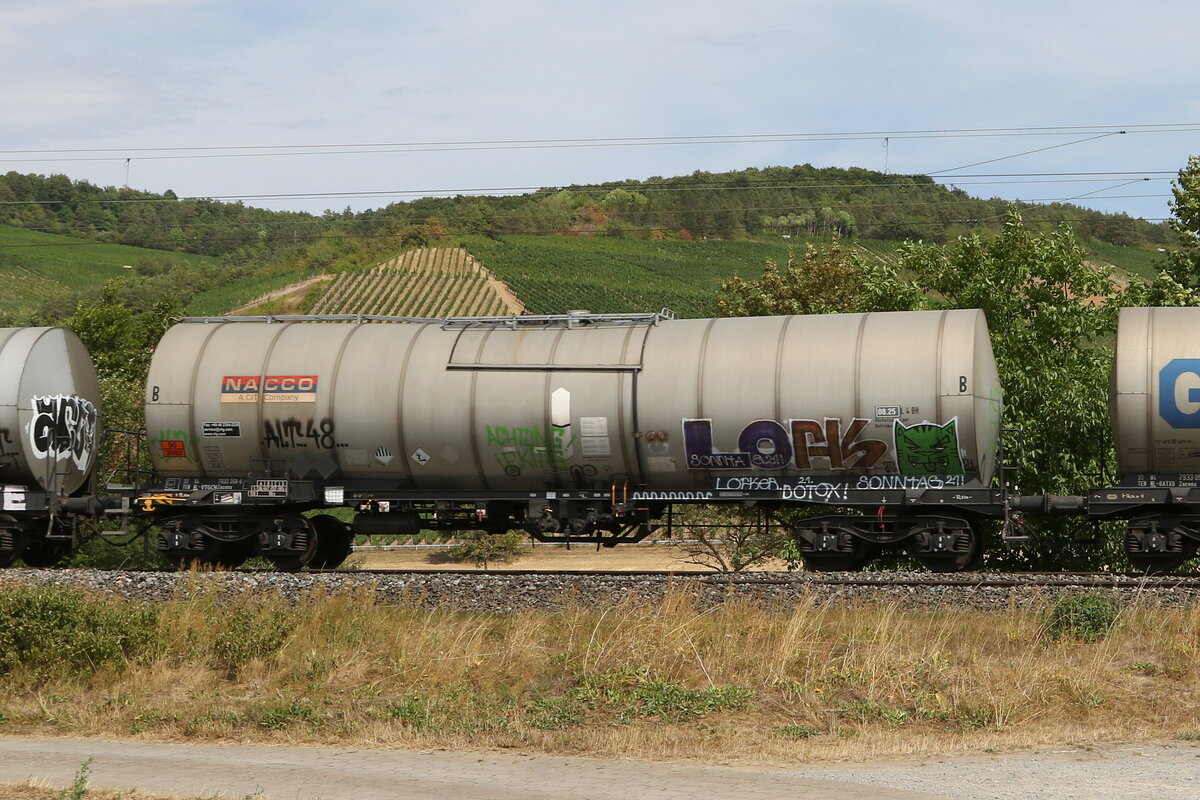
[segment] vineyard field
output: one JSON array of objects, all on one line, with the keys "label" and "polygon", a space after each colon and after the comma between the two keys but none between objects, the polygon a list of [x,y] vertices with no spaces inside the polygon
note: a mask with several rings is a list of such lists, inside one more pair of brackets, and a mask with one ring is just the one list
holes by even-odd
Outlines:
[{"label": "vineyard field", "polygon": [[522,313],[523,307],[499,281],[463,248],[434,247],[408,250],[370,270],[342,272],[336,277],[312,308],[313,314],[371,314],[416,317],[477,316],[496,316]]},{"label": "vineyard field", "polygon": [[509,236],[500,241],[477,236],[464,239],[464,246],[512,289],[531,313],[547,314],[582,308],[597,313],[654,312],[668,307],[681,317],[704,317],[717,315],[715,300],[722,283],[737,274],[749,280],[759,277],[768,258],[782,265],[787,261],[789,249],[802,251],[803,244],[788,241],[760,242],[653,241],[595,237]]}]

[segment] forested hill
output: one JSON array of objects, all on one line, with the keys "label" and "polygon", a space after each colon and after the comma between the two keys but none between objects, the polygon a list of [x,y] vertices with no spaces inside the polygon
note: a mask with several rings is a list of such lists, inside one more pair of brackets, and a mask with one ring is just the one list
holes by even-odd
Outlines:
[{"label": "forested hill", "polygon": [[[45,176],[10,173],[0,176],[0,224],[151,248],[259,261],[334,235],[364,240],[401,235],[413,225],[433,234],[558,234],[725,239],[778,235],[859,237],[871,239],[944,241],[962,233],[998,229],[1008,201],[976,198],[924,176],[889,175],[864,169],[817,168],[803,165],[618,182],[542,190],[514,196],[425,198],[358,213],[328,211],[322,215],[267,211],[240,204],[149,193],[124,188],[100,187],[60,175]],[[1108,215],[1068,204],[1019,204],[1027,224],[1037,229],[1068,222],[1083,239],[1121,245],[1158,245],[1172,241],[1168,227],[1121,215]]]}]

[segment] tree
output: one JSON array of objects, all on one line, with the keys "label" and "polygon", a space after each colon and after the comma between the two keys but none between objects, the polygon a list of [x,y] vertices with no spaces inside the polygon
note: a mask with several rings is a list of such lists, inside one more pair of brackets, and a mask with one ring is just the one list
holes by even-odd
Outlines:
[{"label": "tree", "polygon": [[[101,410],[105,429],[138,430],[144,427],[145,380],[153,350],[174,316],[182,315],[182,308],[173,301],[160,301],[143,313],[136,313],[121,301],[126,282],[119,279],[105,283],[98,301],[82,301],[64,324],[75,332],[87,347],[95,363],[101,394]],[[144,468],[149,465],[127,463],[122,441],[106,438],[100,460],[109,470],[124,467]]]},{"label": "tree", "polygon": [[1169,254],[1162,270],[1182,286],[1190,288],[1200,288],[1200,156],[1192,156],[1185,167],[1180,170],[1177,181],[1173,183],[1174,200],[1170,204],[1173,216],[1169,224],[1177,239],[1179,249]]},{"label": "tree", "polygon": [[[1001,233],[987,241],[976,235],[961,237],[943,246],[909,242],[900,246],[896,264],[878,263],[868,270],[860,296],[864,310],[894,309],[898,299],[909,308],[980,308],[988,319],[1001,384],[1004,388],[1004,426],[1023,430],[1024,449],[1009,456],[1020,461],[1020,468],[1011,488],[1023,494],[1077,494],[1096,482],[1101,473],[1112,475],[1112,448],[1106,389],[1111,368],[1111,354],[1105,343],[1115,331],[1118,307],[1128,302],[1110,277],[1087,266],[1085,253],[1071,230],[1065,227],[1044,235],[1030,232],[1015,209],[1009,208]],[[1011,566],[1060,569],[1093,569],[1111,561],[1120,550],[1112,540],[1100,551],[1081,542],[1088,531],[1079,520],[1038,520],[1029,552],[1000,554],[1000,560]]]},{"label": "tree", "polygon": [[736,507],[722,508],[700,506],[681,510],[676,518],[678,527],[683,531],[683,539],[678,545],[682,561],[726,573],[739,572],[781,557],[789,549],[791,534],[785,526],[777,524],[757,509]]},{"label": "tree", "polygon": [[487,569],[490,563],[512,563],[524,553],[524,535],[517,530],[499,534],[494,534],[483,531],[469,531],[460,542],[439,554],[437,560],[456,562],[469,561],[479,568]]},{"label": "tree", "polygon": [[812,314],[851,311],[857,307],[860,263],[835,239],[832,246],[819,251],[813,244],[806,245],[803,263],[798,262],[795,251],[789,248],[787,264],[782,270],[772,260],[767,260],[762,276],[750,282],[737,276],[723,283],[717,299],[718,308],[724,316],[758,316],[788,314]]}]

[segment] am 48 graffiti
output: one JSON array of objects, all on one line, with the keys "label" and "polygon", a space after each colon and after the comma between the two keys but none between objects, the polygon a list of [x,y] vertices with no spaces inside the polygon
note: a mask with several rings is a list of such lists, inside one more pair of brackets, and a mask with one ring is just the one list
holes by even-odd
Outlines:
[{"label": "am 48 graffiti", "polygon": [[55,461],[71,460],[79,470],[86,470],[90,464],[96,445],[97,410],[91,402],[78,396],[54,395],[33,398],[33,419],[29,427],[31,451],[39,460],[51,459]]}]

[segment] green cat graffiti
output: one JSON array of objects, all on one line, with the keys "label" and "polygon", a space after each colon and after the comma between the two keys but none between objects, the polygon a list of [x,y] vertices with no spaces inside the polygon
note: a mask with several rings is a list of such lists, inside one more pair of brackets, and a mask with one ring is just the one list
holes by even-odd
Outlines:
[{"label": "green cat graffiti", "polygon": [[907,427],[897,419],[894,424],[895,450],[899,473],[906,476],[938,476],[961,475],[965,472],[959,452],[957,430],[957,417],[942,425],[925,422]]}]

